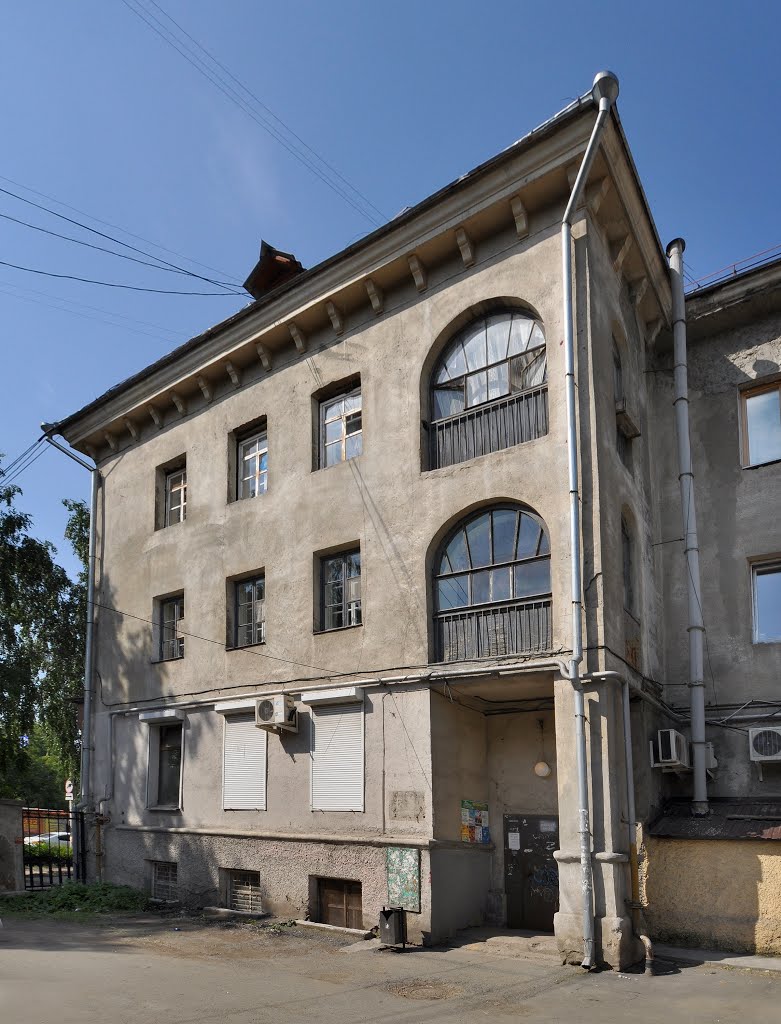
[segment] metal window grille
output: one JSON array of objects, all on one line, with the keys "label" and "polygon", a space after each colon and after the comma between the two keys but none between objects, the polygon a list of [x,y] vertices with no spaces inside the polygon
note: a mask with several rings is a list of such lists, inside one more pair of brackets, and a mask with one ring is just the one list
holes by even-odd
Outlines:
[{"label": "metal window grille", "polygon": [[327,467],[350,459],[362,453],[362,400],[360,388],[321,403],[321,466]]},{"label": "metal window grille", "polygon": [[152,897],[157,900],[172,902],[178,900],[178,893],[177,864],[173,862],[152,862]]},{"label": "metal window grille", "polygon": [[259,872],[236,870],[230,872],[229,885],[229,908],[235,911],[249,913],[263,913]]},{"label": "metal window grille", "polygon": [[180,623],[184,616],[184,596],[161,601],[160,660],[169,660],[184,657],[184,638],[180,633]]},{"label": "metal window grille", "polygon": [[326,630],[358,625],[362,620],[361,595],[361,557],[359,551],[352,551],[322,560],[321,571],[322,628]]},{"label": "metal window grille", "polygon": [[186,520],[186,495],[187,489],[186,470],[182,469],[167,474],[165,483],[166,497],[166,506],[165,525],[170,526]]},{"label": "metal window grille", "polygon": [[265,642],[265,577],[259,577],[253,580],[239,581],[236,585],[236,629],[235,642],[236,646],[241,647]]},{"label": "metal window grille", "polygon": [[239,442],[238,456],[239,494],[239,499],[250,498],[266,492],[268,484],[268,449],[267,436],[264,432]]}]

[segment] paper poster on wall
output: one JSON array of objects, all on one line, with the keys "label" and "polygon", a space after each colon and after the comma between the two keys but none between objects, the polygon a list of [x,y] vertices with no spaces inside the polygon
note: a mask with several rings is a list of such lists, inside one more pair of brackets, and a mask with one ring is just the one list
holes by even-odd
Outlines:
[{"label": "paper poster on wall", "polygon": [[516,851],[520,850],[520,833],[516,831],[517,832],[510,831],[508,834],[508,846],[510,850]]},{"label": "paper poster on wall", "polygon": [[461,838],[463,842],[470,843],[485,844],[491,841],[489,828],[488,807],[487,803],[462,799],[461,804]]},{"label": "paper poster on wall", "polygon": [[418,848],[388,847],[386,851],[386,862],[388,905],[392,907],[401,907],[412,912],[420,912],[420,854]]}]

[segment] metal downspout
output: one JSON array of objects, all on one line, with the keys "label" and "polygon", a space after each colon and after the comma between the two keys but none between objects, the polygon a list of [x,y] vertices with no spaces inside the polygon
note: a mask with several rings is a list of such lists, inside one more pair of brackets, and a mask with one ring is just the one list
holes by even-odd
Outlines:
[{"label": "metal downspout", "polygon": [[691,713],[691,740],[694,753],[692,814],[696,816],[709,815],[705,723],[705,692],[703,651],[704,639],[694,481],[691,453],[689,414],[687,351],[683,264],[684,240],[676,237],[667,247],[672,295],[674,354],[674,400],[685,557],[687,570],[690,705]]},{"label": "metal downspout", "polygon": [[91,494],[88,571],[87,610],[84,681],[84,701],[81,758],[81,805],[85,810],[90,808],[90,788],[91,754],[93,746],[92,723],[92,698],[94,671],[94,627],[96,559],[96,532],[97,510],[100,474],[96,466],[91,471]]},{"label": "metal downspout", "polygon": [[595,965],[592,856],[589,816],[587,753],[584,695],[579,677],[579,666],[583,656],[582,602],[582,566],[579,486],[578,481],[578,449],[572,284],[572,218],[596,154],[601,136],[619,89],[617,77],[610,72],[602,71],[595,78],[591,92],[598,105],[598,114],[561,223],[563,304],[563,316],[565,339],[566,396],[570,514],[571,589],[572,607],[572,655],[567,673],[574,689],[578,791],[578,828],[580,839],[584,956],[581,966],[588,971]]}]

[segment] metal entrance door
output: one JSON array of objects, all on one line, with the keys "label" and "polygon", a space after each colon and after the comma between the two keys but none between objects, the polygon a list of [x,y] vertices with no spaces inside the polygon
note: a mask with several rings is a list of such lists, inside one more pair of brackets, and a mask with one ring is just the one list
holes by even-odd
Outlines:
[{"label": "metal entrance door", "polygon": [[326,878],[319,878],[318,883],[318,891],[321,922],[342,927],[357,928],[363,928],[361,883],[356,881]]},{"label": "metal entrance door", "polygon": [[504,816],[505,889],[507,900],[507,927],[553,932],[553,916],[558,909],[559,899],[558,869],[552,853],[558,848],[558,818],[551,816],[509,814]]}]

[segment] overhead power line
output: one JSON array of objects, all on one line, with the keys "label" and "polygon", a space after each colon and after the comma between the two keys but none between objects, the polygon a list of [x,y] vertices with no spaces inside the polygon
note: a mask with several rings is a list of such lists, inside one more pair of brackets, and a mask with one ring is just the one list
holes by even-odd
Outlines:
[{"label": "overhead power line", "polygon": [[[106,247],[96,245],[85,240],[57,232],[12,216],[8,214],[0,212],[0,217],[24,227],[76,244],[164,272],[194,276],[187,270],[138,258],[125,253],[120,253]],[[222,282],[214,282],[232,289],[235,287]]]},{"label": "overhead power line", "polygon": [[[215,66],[210,66],[198,53],[158,19],[154,13],[137,0],[122,0],[123,4],[175,50],[232,102],[236,105],[358,213],[376,226],[380,226],[387,218],[354,186],[297,136],[215,58],[156,4],[157,9],[188,38],[192,40],[198,48]],[[273,124],[232,86],[228,80],[216,68],[222,68],[251,99],[254,104],[268,111],[302,146],[297,145],[286,138],[282,131]],[[322,170],[313,157],[320,161],[322,166],[331,170]],[[312,153],[312,158],[306,154],[305,149]],[[341,185],[337,177],[348,184]]]},{"label": "overhead power line", "polygon": [[0,180],[69,210],[89,219],[151,246],[201,268],[212,271],[224,277],[231,277],[226,272],[193,259],[153,241],[106,220],[99,218],[50,195],[40,192],[13,179],[0,175]]},{"label": "overhead power line", "polygon": [[6,261],[0,261],[0,266],[4,266],[21,271],[59,279],[71,280],[101,286],[140,292],[171,295],[212,297],[216,296],[236,298],[238,293],[224,291],[216,292],[190,291],[179,290],[161,289],[115,282],[110,282],[73,275],[58,273],[19,265]]},{"label": "overhead power line", "polygon": [[[85,230],[91,233],[146,256],[150,256],[162,265],[159,269],[166,267],[174,269],[178,272],[213,285],[232,290],[232,294],[242,294],[237,284],[220,281],[189,271],[161,258],[155,256],[123,241],[55,211],[50,208],[19,195],[7,189],[0,187],[0,192],[11,197]],[[79,240],[69,239],[73,241]]]},{"label": "overhead power line", "polygon": [[29,448],[21,455],[11,463],[7,469],[3,471],[3,475],[0,479],[0,483],[7,486],[16,481],[31,465],[37,461],[49,446],[43,442],[45,438],[41,437]]}]

